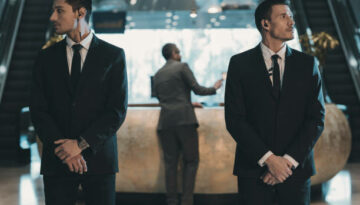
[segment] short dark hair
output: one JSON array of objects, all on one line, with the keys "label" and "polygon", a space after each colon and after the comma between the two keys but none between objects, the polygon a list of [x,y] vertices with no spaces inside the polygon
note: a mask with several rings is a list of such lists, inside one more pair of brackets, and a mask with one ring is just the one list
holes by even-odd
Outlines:
[{"label": "short dark hair", "polygon": [[277,5],[285,5],[289,6],[289,4],[287,0],[264,0],[258,5],[255,11],[255,22],[256,26],[260,33],[262,32],[262,28],[261,21],[264,19],[271,20],[271,14],[272,6]]},{"label": "short dark hair", "polygon": [[74,13],[77,9],[78,10],[83,7],[87,10],[87,12],[85,18],[86,21],[89,22],[92,11],[92,0],[65,0],[65,2],[72,6]]},{"label": "short dark hair", "polygon": [[172,43],[169,43],[165,44],[162,48],[162,53],[163,57],[167,60],[169,60],[172,55],[172,52],[175,50],[176,46],[176,45]]}]

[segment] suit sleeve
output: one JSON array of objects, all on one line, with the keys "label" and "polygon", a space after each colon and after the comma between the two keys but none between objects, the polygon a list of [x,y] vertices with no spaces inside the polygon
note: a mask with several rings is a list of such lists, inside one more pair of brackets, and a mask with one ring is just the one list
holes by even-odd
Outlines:
[{"label": "suit sleeve", "polygon": [[119,54],[115,58],[114,63],[113,61],[110,76],[110,94],[105,105],[105,111],[92,123],[88,129],[84,131],[81,135],[86,141],[90,145],[90,149],[94,155],[97,151],[102,148],[105,141],[114,136],[124,121],[125,119],[127,108],[127,76],[125,59],[125,55],[122,49],[121,49]]},{"label": "suit sleeve", "polygon": [[299,134],[295,139],[290,145],[286,151],[287,154],[289,155],[302,165],[306,158],[312,150],[316,142],[320,136],[324,128],[324,121],[325,111],[324,100],[321,83],[321,76],[319,72],[318,64],[314,57],[313,65],[312,80],[312,92],[307,102],[308,102],[307,109],[305,115],[305,120]]},{"label": "suit sleeve", "polygon": [[246,106],[244,100],[243,90],[239,73],[236,72],[239,67],[232,56],[229,65],[228,72],[225,91],[225,117],[226,127],[229,132],[245,155],[246,155],[250,162],[255,166],[259,163],[258,162],[269,150],[263,142],[259,137],[255,130],[252,126],[247,120]]},{"label": "suit sleeve", "polygon": [[216,89],[213,87],[208,88],[203,86],[199,85],[193,73],[190,69],[188,65],[185,62],[184,66],[183,73],[182,71],[183,77],[187,85],[193,90],[195,94],[200,95],[211,95],[216,94]]},{"label": "suit sleeve", "polygon": [[47,100],[45,96],[44,90],[46,86],[44,82],[45,82],[44,68],[42,63],[45,58],[44,51],[40,51],[35,63],[33,70],[31,86],[30,108],[31,118],[34,125],[36,132],[43,144],[52,144],[58,139],[64,138],[64,137],[59,130],[53,118],[50,114]]}]

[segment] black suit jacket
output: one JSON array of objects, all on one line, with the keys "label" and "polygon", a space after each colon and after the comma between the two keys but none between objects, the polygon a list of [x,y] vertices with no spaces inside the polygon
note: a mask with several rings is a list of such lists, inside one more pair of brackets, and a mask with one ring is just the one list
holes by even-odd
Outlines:
[{"label": "black suit jacket", "polygon": [[277,101],[272,94],[272,87],[262,54],[260,44],[257,47],[242,53],[233,56],[230,61],[228,71],[225,96],[225,118],[228,131],[237,143],[234,170],[235,175],[246,177],[258,177],[265,171],[266,167],[262,168],[258,165],[258,161],[269,149],[275,154],[281,156],[287,154],[294,158],[299,163],[299,167],[294,171],[293,176],[306,178],[316,173],[313,158],[313,148],[323,129],[325,109],[321,85],[321,79],[316,61],[313,57],[287,47],[285,62],[285,69],[280,97]]},{"label": "black suit jacket", "polygon": [[196,95],[211,95],[216,94],[216,89],[213,87],[207,88],[198,84],[197,81],[189,67],[186,63],[182,63],[174,60],[168,60],[164,66],[154,75],[154,93],[160,102],[161,110],[158,125],[158,130],[171,128],[176,126],[189,125],[195,124],[194,125],[198,126],[198,123],[191,100],[191,91],[193,90]]},{"label": "black suit jacket", "polygon": [[66,53],[66,41],[64,40],[40,52],[35,64],[33,73],[31,101],[30,108],[32,120],[38,135],[43,143],[43,148],[41,168],[41,173],[48,175],[69,173],[68,168],[54,153],[55,146],[54,141],[64,138],[76,139],[81,136],[89,143],[90,147],[83,152],[88,168],[88,174],[97,174],[114,173],[118,171],[117,150],[117,142],[116,133],[125,118],[127,107],[127,79],[125,59],[123,50],[105,42],[99,39],[94,35],[83,66],[79,82],[76,90],[72,90],[68,68]]}]

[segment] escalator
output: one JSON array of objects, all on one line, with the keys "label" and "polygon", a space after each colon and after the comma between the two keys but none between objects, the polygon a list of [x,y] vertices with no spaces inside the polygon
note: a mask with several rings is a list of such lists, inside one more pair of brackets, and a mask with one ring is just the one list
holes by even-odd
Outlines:
[{"label": "escalator", "polygon": [[43,0],[26,0],[25,3],[16,40],[11,59],[0,106],[0,162],[7,163],[17,163],[30,160],[29,159],[28,153],[20,148],[19,141],[19,121],[21,108],[29,105],[29,100],[31,76],[33,64],[39,50],[45,42],[45,34],[48,26],[50,9],[53,1]]},{"label": "escalator", "polygon": [[[332,101],[337,104],[342,104],[347,106],[346,114],[347,114],[352,133],[352,149],[349,161],[360,161],[360,102],[357,94],[355,85],[345,54],[343,46],[339,46],[333,50],[328,52],[326,59],[326,63],[324,67],[324,82],[327,88],[327,91]],[[303,13],[306,17],[307,25],[311,30],[313,34],[324,31],[339,39],[339,35],[329,6],[329,2],[326,0],[301,0],[303,11],[300,11],[301,8],[294,6],[296,13]],[[306,33],[305,28],[301,33]]]}]

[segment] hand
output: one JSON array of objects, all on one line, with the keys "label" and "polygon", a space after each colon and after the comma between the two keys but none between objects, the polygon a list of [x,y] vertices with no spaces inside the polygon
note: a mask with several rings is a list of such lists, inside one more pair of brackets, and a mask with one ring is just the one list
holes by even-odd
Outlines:
[{"label": "hand", "polygon": [[201,103],[197,102],[192,102],[192,106],[198,108],[203,108],[203,105]]},{"label": "hand", "polygon": [[82,150],[79,148],[77,140],[73,139],[61,139],[54,142],[56,144],[60,144],[59,146],[55,148],[55,155],[59,157],[62,161],[67,161],[65,160],[70,159],[80,154]]},{"label": "hand", "polygon": [[282,183],[276,179],[270,172],[268,172],[261,178],[263,181],[263,182],[269,185],[273,186],[279,183]]},{"label": "hand", "polygon": [[292,175],[291,166],[293,165],[288,160],[284,158],[273,154],[273,155],[270,156],[265,162],[268,168],[270,173],[280,182],[282,183],[283,182],[291,175]]},{"label": "hand", "polygon": [[220,88],[222,85],[223,80],[221,79],[217,81],[216,81],[214,85],[214,87],[216,90]]},{"label": "hand", "polygon": [[87,172],[87,166],[86,162],[81,154],[77,155],[72,158],[70,158],[63,163],[66,163],[70,171],[73,172],[77,173],[82,174],[86,172]]}]

